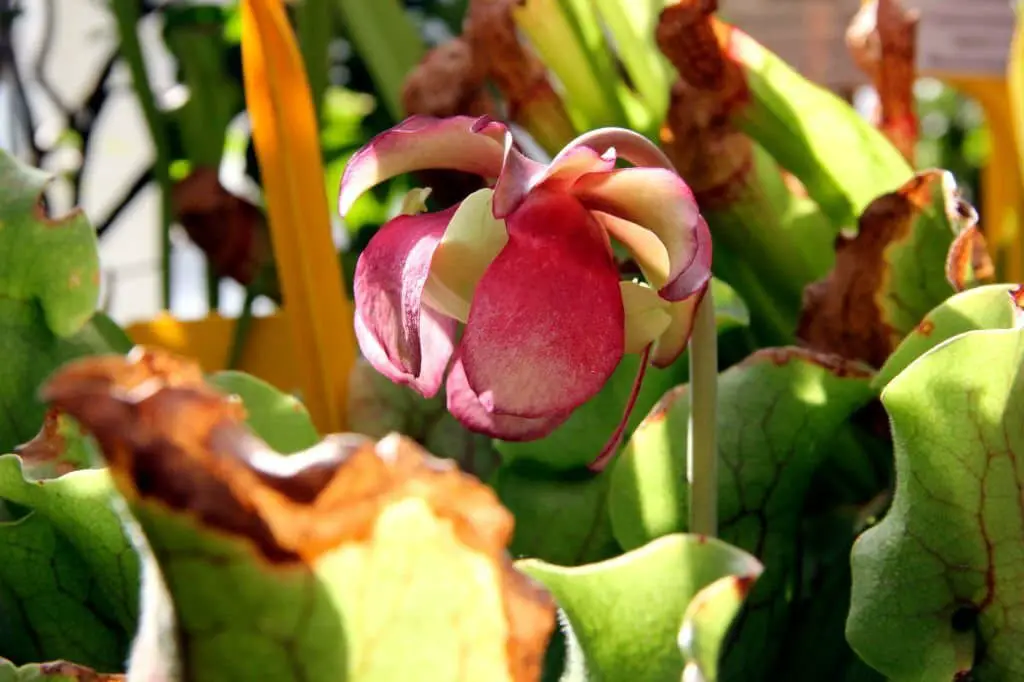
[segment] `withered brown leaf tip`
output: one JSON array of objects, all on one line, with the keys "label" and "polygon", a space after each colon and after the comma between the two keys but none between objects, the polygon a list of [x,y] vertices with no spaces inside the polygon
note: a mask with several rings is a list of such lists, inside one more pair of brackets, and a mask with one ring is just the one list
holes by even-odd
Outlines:
[{"label": "withered brown leaf tip", "polygon": [[99,442],[119,487],[145,525],[146,510],[157,507],[186,513],[209,529],[249,540],[265,562],[313,564],[319,557],[342,544],[370,542],[376,520],[385,507],[403,499],[418,498],[426,502],[433,515],[449,522],[464,547],[488,557],[499,570],[509,631],[508,654],[513,680],[537,679],[554,621],[554,605],[550,596],[513,568],[506,551],[515,522],[490,488],[458,470],[453,461],[433,458],[411,440],[394,433],[378,442],[353,434],[331,435],[309,450],[287,456],[277,453],[246,428],[244,407],[206,384],[197,365],[162,351],[136,348],[130,355],[86,358],[66,365],[43,387],[43,398],[79,421]]}]

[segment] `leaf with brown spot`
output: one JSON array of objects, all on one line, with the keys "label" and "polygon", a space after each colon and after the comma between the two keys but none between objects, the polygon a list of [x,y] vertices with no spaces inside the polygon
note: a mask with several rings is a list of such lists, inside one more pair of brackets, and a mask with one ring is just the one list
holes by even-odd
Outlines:
[{"label": "leaf with brown spot", "polygon": [[[683,79],[699,90],[717,91],[723,99],[723,109],[730,122],[761,146],[781,165],[797,177],[837,230],[854,224],[856,217],[874,198],[897,187],[912,175],[909,165],[887,139],[847,103],[800,75],[788,64],[744,32],[714,16],[717,3],[707,0],[676,0],[663,10],[656,35],[658,45]],[[858,153],[836,154],[835,149],[852,149]]]},{"label": "leaf with brown spot", "polygon": [[992,284],[995,280],[995,267],[987,247],[987,243],[983,234],[977,225],[975,220],[955,238],[948,251],[946,265],[946,278],[957,292],[984,284]]},{"label": "leaf with brown spot", "polygon": [[305,451],[283,457],[247,430],[242,406],[203,383],[196,365],[157,351],[139,351],[127,357],[90,358],[64,367],[43,389],[47,400],[76,418],[100,442],[114,478],[147,537],[178,624],[175,640],[141,633],[132,660],[142,667],[157,659],[179,663],[186,682],[231,679],[319,680],[345,679],[363,682],[418,678],[426,669],[434,680],[538,680],[547,642],[555,624],[552,598],[513,568],[506,552],[514,521],[489,488],[396,434],[375,443],[362,435],[333,435]]},{"label": "leaf with brown spot", "polygon": [[903,337],[915,328],[924,316],[954,291],[946,278],[947,253],[955,237],[974,221],[974,212],[960,197],[953,176],[946,171],[923,171],[897,191],[878,198],[863,212],[856,237],[841,236],[836,242],[836,267],[826,278],[809,286],[805,291],[798,336],[810,348],[866,362],[879,368]]},{"label": "leaf with brown spot", "polygon": [[804,286],[826,274],[833,265],[832,242],[836,230],[813,201],[796,193],[778,165],[763,148],[737,129],[728,116],[728,95],[723,91],[700,90],[680,80],[673,86],[667,119],[661,133],[661,143],[671,161],[693,190],[715,240],[715,273],[740,293],[750,308],[752,329],[761,345],[793,344]]},{"label": "leaf with brown spot", "polygon": [[33,479],[54,478],[73,471],[93,467],[98,459],[91,443],[75,422],[52,407],[46,413],[43,424],[38,434],[31,440],[15,448],[14,453],[21,457],[26,476]]},{"label": "leaf with brown spot", "polygon": [[39,664],[34,664],[17,667],[9,661],[0,656],[0,682],[124,682],[126,678],[120,674],[107,674],[99,673],[90,668],[66,661],[57,661]]},{"label": "leaf with brown spot", "polygon": [[870,78],[879,96],[879,105],[875,117],[877,126],[909,162],[913,165],[919,130],[913,88],[916,77],[916,47],[919,12],[905,10],[899,0],[872,0],[864,5],[853,20],[847,33],[847,45],[856,63]]},{"label": "leaf with brown spot", "polygon": [[57,219],[46,214],[41,201],[50,175],[26,166],[0,149],[0,357],[5,358],[0,367],[0,454],[10,453],[14,447],[33,438],[43,424],[45,409],[35,395],[39,384],[62,362],[81,355],[119,351],[131,346],[124,334],[110,319],[95,311],[99,292],[99,260],[94,229],[79,209]]}]

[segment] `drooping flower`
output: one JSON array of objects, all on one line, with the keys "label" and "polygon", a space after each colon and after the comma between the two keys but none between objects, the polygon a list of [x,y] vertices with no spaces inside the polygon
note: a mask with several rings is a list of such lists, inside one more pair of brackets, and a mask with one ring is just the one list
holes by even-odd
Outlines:
[{"label": "drooping flower", "polygon": [[[506,440],[528,440],[546,436],[602,388],[626,353],[640,353],[644,358],[623,418],[604,450],[616,448],[648,361],[663,367],[675,360],[687,345],[695,312],[710,279],[711,239],[691,192],[656,146],[634,132],[609,127],[578,137],[545,166],[522,155],[505,126],[489,118],[414,116],[374,138],[351,158],[341,183],[338,209],[343,216],[362,193],[396,174],[428,169],[452,169],[481,175],[489,184],[446,211],[399,216],[383,225],[360,256],[355,274],[355,329],[362,353],[379,372],[427,397],[435,395],[445,377],[448,410],[468,428]],[[623,246],[642,271],[645,282],[622,281],[612,244]],[[616,169],[619,157],[634,165]]]}]

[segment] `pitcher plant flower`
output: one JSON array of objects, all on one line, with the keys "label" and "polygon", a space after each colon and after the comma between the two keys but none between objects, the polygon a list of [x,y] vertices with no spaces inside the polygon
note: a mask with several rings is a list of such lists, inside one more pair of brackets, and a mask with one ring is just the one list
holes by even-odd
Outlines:
[{"label": "pitcher plant flower", "polygon": [[[550,433],[601,389],[627,352],[644,358],[622,417],[597,460],[603,460],[617,448],[648,363],[664,368],[678,358],[688,343],[697,309],[710,281],[711,238],[691,191],[657,147],[636,132],[608,127],[579,136],[546,164],[528,158],[517,147],[507,126],[490,118],[414,116],[375,137],[351,158],[340,185],[339,211],[343,217],[362,192],[395,175],[426,169],[449,169],[479,174],[488,184],[448,210],[397,216],[382,226],[359,257],[354,279],[355,331],[363,355],[380,373],[428,398],[436,394],[445,378],[448,411],[471,430],[509,441],[538,439]],[[623,248],[642,271],[644,281],[623,280],[614,249]],[[617,168],[620,157],[632,166]]]}]

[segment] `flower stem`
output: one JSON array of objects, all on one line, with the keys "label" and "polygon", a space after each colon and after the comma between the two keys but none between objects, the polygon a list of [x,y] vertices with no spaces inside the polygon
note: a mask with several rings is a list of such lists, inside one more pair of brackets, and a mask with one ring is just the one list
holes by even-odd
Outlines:
[{"label": "flower stem", "polygon": [[689,348],[690,404],[687,450],[687,479],[690,487],[689,504],[689,532],[710,536],[717,535],[717,520],[718,492],[716,431],[717,427],[717,331],[711,287],[709,285],[697,311]]},{"label": "flower stem", "polygon": [[170,310],[172,285],[171,278],[171,226],[174,218],[171,200],[172,181],[170,173],[170,151],[165,121],[159,107],[147,74],[140,41],[137,32],[137,26],[140,16],[139,3],[129,0],[116,0],[112,5],[120,37],[120,49],[122,56],[129,67],[134,87],[155,151],[154,172],[160,191],[160,220],[161,304],[163,309]]}]

